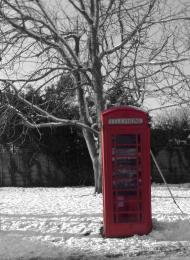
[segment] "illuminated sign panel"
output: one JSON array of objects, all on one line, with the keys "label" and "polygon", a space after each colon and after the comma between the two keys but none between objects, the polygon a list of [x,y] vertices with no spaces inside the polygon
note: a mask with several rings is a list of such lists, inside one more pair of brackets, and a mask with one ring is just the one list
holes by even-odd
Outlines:
[{"label": "illuminated sign panel", "polygon": [[108,124],[111,125],[134,125],[143,124],[143,118],[109,118],[108,120]]}]

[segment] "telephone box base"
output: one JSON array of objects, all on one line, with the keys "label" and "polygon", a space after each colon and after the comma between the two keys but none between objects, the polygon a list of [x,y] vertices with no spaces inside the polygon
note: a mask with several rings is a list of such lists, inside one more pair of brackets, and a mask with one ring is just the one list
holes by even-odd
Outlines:
[{"label": "telephone box base", "polygon": [[149,234],[152,230],[152,223],[144,223],[143,227],[141,224],[134,223],[136,224],[122,225],[118,226],[118,227],[114,225],[114,227],[111,227],[110,225],[109,229],[106,229],[106,226],[103,230],[103,236],[107,238],[119,238],[130,237],[136,235],[145,235]]}]

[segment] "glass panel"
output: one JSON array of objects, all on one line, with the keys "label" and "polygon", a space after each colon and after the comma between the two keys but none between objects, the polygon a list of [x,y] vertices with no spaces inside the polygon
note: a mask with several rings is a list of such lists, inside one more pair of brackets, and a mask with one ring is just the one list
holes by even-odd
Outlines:
[{"label": "glass panel", "polygon": [[127,134],[123,134],[121,135],[117,135],[113,138],[113,142],[115,142],[117,144],[136,144],[136,135],[131,134],[125,135]]},{"label": "glass panel", "polygon": [[132,169],[124,167],[115,167],[113,170],[113,176],[121,177],[122,178],[126,177],[127,178],[133,178],[137,177],[137,171],[136,169]]},{"label": "glass panel", "polygon": [[133,147],[128,146],[130,147],[123,146],[120,146],[112,148],[112,155],[119,156],[135,156],[137,152],[137,148],[132,146]]},{"label": "glass panel", "polygon": [[115,179],[117,180],[113,180],[113,188],[122,189],[137,189],[137,179]]},{"label": "glass panel", "polygon": [[114,220],[116,223],[122,223],[133,222],[137,222],[139,220],[139,216],[136,214],[135,213],[131,214],[125,213],[121,213],[123,214],[119,214],[115,215]]},{"label": "glass panel", "polygon": [[117,166],[127,166],[125,167],[130,166],[136,166],[137,164],[137,162],[136,158],[132,159],[124,158],[116,158],[116,162]]},{"label": "glass panel", "polygon": [[117,190],[119,191],[114,190],[113,195],[114,201],[116,201],[119,196],[120,198],[123,197],[123,199],[127,201],[132,200],[137,200],[139,198],[138,194],[139,196],[139,192],[136,191],[138,190],[125,190],[127,191],[121,190]]},{"label": "glass panel", "polygon": [[113,193],[115,197],[118,196],[127,196],[127,191],[114,191],[114,193]]},{"label": "glass panel", "polygon": [[123,197],[117,197],[115,201],[114,206],[115,211],[119,212],[122,211],[130,212],[134,212],[138,213],[139,210],[141,210],[141,203],[139,201],[135,200],[128,200],[128,201]]}]

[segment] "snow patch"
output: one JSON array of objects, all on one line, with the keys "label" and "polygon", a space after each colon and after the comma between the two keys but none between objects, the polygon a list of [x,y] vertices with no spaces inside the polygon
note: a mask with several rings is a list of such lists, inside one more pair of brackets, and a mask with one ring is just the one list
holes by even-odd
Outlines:
[{"label": "snow patch", "polygon": [[189,184],[183,185],[170,185],[177,201],[186,214],[182,214],[173,202],[166,188],[162,185],[156,185],[154,184],[152,188],[152,201],[153,229],[150,234],[143,236],[134,236],[120,239],[114,238],[110,239],[102,237],[100,232],[102,225],[102,195],[94,196],[92,187],[72,188],[0,188],[0,259],[22,260],[35,258],[40,260],[57,259],[114,259],[123,260],[128,258],[137,260],[154,259],[171,259],[169,260],[186,259],[190,254],[190,206],[190,193]]},{"label": "snow patch", "polygon": [[189,220],[180,220],[173,222],[166,222],[158,221],[154,219],[153,222],[153,231],[152,231],[150,236],[155,239],[161,241],[189,241],[190,239],[190,224]]}]

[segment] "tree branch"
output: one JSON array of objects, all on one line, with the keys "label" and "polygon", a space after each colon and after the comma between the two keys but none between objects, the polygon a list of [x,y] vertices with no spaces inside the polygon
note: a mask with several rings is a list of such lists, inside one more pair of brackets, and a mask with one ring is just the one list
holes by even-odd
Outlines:
[{"label": "tree branch", "polygon": [[128,36],[127,38],[126,38],[118,45],[109,50],[103,51],[100,55],[100,59],[101,59],[106,55],[107,55],[111,54],[115,52],[121,48],[131,40],[136,34],[140,29],[145,22],[150,13],[154,6],[157,0],[152,0],[149,6],[149,8],[147,12],[141,20],[141,21],[135,28]]},{"label": "tree branch", "polygon": [[69,1],[76,10],[82,14],[82,15],[86,20],[89,24],[92,24],[93,22],[91,18],[89,16],[84,8],[84,5],[82,1],[80,0],[81,8],[83,9],[81,9],[75,4],[73,0],[69,0]]},{"label": "tree branch", "polygon": [[[187,61],[189,61],[190,59],[190,58],[180,58],[182,59],[177,59],[162,61],[150,62],[146,62],[136,63],[135,65],[136,67],[143,66],[160,66],[170,64],[172,65],[173,64],[182,62]],[[134,64],[130,65],[123,66],[126,68],[130,68],[134,66]]]},{"label": "tree branch", "polygon": [[52,115],[38,106],[33,104],[32,103],[21,96],[19,94],[16,88],[12,83],[7,81],[6,83],[10,86],[11,86],[15,93],[15,96],[21,101],[25,104],[30,107],[43,116],[48,120],[52,120],[54,122],[42,123],[38,124],[34,124],[28,121],[28,119],[17,109],[10,105],[8,105],[10,109],[14,110],[18,115],[18,116],[22,118],[23,122],[29,127],[35,128],[38,127],[58,126],[64,126],[62,125],[71,126],[75,126],[80,128],[83,129],[83,128],[92,132],[95,134],[99,134],[99,131],[96,130],[85,124],[84,123],[77,120],[71,120],[59,118],[55,116]]}]

